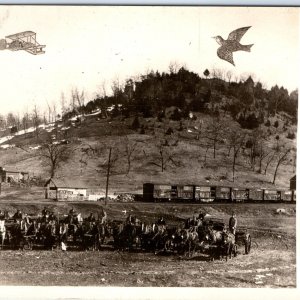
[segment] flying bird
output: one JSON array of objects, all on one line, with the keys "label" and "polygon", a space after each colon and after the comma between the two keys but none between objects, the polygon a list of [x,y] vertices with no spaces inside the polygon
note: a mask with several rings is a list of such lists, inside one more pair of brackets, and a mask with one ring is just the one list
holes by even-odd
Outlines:
[{"label": "flying bird", "polygon": [[254,44],[246,45],[244,45],[240,44],[240,41],[243,36],[246,32],[251,26],[247,27],[243,27],[235,30],[231,32],[228,36],[227,40],[225,40],[220,36],[213,37],[221,47],[220,46],[217,50],[217,54],[219,58],[224,60],[230,63],[235,66],[233,59],[233,52],[238,51],[245,51],[250,52],[251,48]]}]

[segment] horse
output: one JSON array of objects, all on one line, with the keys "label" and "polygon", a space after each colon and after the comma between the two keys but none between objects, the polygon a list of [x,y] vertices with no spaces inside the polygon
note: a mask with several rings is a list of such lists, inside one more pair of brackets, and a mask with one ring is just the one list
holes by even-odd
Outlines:
[{"label": "horse", "polygon": [[185,255],[188,255],[188,257],[191,257],[191,253],[193,255],[194,251],[195,252],[199,239],[197,231],[197,226],[195,226],[188,229],[183,229],[181,232],[182,243],[184,247],[184,251]]},{"label": "horse", "polygon": [[69,228],[68,224],[64,222],[60,222],[62,223],[59,223],[59,228],[58,232],[59,240],[60,242],[64,242],[65,243],[67,241]]},{"label": "horse", "polygon": [[114,248],[120,250],[127,250],[125,249],[131,250],[135,241],[137,236],[137,232],[136,228],[133,224],[129,223],[123,223],[119,224],[115,224],[113,228]]},{"label": "horse", "polygon": [[100,248],[99,235],[99,231],[96,222],[88,222],[86,221],[78,228],[77,233],[81,236],[83,249],[88,250],[88,249],[95,250],[99,250]]},{"label": "horse", "polygon": [[13,224],[10,229],[10,237],[11,243],[13,247],[14,248],[18,248],[16,247],[22,248],[23,234],[21,227],[20,221],[18,220],[16,220]]},{"label": "horse", "polygon": [[59,239],[58,238],[58,234],[57,236],[59,226],[58,225],[56,221],[52,221],[47,224],[46,225],[44,229],[44,235],[45,239],[44,241],[44,245],[46,249],[50,249],[52,250],[58,246]]},{"label": "horse", "polygon": [[6,231],[5,220],[0,220],[0,239],[1,245],[0,243],[1,249],[3,249],[4,242],[6,234]]},{"label": "horse", "polygon": [[141,248],[147,251],[149,251],[154,250],[155,246],[155,244],[153,240],[154,235],[155,235],[153,227],[153,225],[142,223],[141,227],[141,231],[139,235],[140,238]]},{"label": "horse", "polygon": [[218,257],[220,260],[222,256],[222,251],[224,246],[223,235],[223,231],[214,230],[211,226],[207,226],[204,231],[206,232],[205,235],[205,237],[203,241],[209,243],[210,245],[209,250],[212,261],[213,260]]},{"label": "horse", "polygon": [[235,243],[235,236],[233,233],[226,231],[227,232],[223,232],[222,240],[223,252],[223,256],[224,254],[226,258],[226,262],[228,259],[228,255],[231,260],[232,256],[233,251],[234,253]]}]

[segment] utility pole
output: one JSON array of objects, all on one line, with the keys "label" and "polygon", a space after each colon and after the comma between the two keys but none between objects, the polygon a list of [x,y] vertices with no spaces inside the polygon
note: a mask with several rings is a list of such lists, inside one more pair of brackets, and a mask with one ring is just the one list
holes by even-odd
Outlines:
[{"label": "utility pole", "polygon": [[112,149],[110,146],[109,151],[109,156],[108,161],[107,172],[106,187],[105,203],[105,205],[107,205],[108,195],[109,178],[110,173],[110,169],[111,165],[110,166],[111,154]]}]

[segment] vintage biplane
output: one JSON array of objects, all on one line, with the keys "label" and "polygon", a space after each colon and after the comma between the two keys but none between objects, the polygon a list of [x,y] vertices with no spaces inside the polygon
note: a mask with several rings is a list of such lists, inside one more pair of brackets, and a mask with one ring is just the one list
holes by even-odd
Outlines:
[{"label": "vintage biplane", "polygon": [[36,33],[32,31],[25,31],[23,32],[17,33],[12,35],[6,36],[5,39],[0,40],[0,49],[3,50],[7,49],[13,51],[17,51],[22,50],[26,51],[31,54],[35,55],[39,54],[43,54],[46,52],[42,49],[47,46],[39,44],[36,39]]}]

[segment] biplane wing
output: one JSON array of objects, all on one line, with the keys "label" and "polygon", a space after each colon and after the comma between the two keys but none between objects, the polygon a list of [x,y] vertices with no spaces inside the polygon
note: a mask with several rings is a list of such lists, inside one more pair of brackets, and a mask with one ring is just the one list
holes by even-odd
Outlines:
[{"label": "biplane wing", "polygon": [[17,51],[22,50],[26,51],[31,54],[35,55],[39,54],[43,54],[46,52],[42,49],[47,46],[39,44],[36,39],[36,33],[32,31],[25,31],[19,33],[7,36],[6,35],[6,39],[13,41],[9,43],[8,42],[7,49],[8,49],[12,51]]}]

